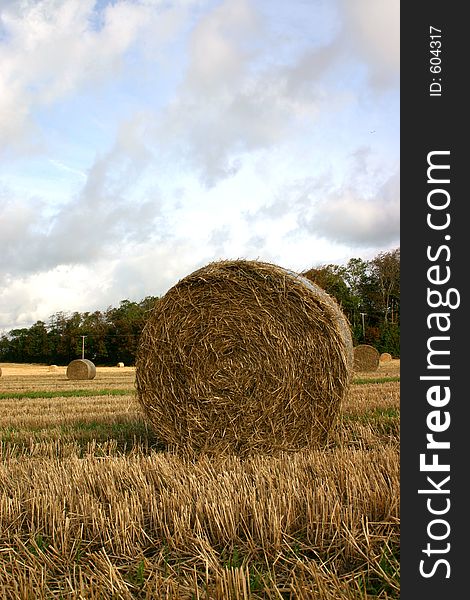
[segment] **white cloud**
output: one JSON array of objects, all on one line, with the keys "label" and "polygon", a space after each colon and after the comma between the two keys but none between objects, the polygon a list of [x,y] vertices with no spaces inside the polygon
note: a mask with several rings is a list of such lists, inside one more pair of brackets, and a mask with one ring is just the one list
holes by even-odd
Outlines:
[{"label": "white cloud", "polygon": [[[262,20],[266,16],[256,2],[244,1],[237,3],[224,1],[202,17],[192,31],[189,43],[189,60],[185,77],[168,108],[162,115],[153,137],[169,148],[177,149],[180,160],[185,159],[185,167],[197,170],[202,181],[209,187],[237,172],[249,154],[282,146],[307,130],[313,131],[320,115],[323,119],[357,100],[359,89],[354,77],[358,56],[366,67],[374,85],[397,84],[399,43],[398,34],[399,19],[396,3],[375,2],[368,0],[351,3],[340,0],[339,26],[329,25],[330,36],[321,38],[312,34],[316,43],[306,44],[302,38],[295,53],[291,36],[275,38],[269,24]],[[289,27],[290,15],[283,13]]]},{"label": "white cloud", "polygon": [[5,281],[6,285],[0,289],[0,306],[8,308],[0,311],[0,330],[28,326],[38,320],[47,320],[53,313],[61,311],[67,312],[87,310],[87,302],[91,301],[94,306],[91,296],[94,294],[99,295],[100,289],[107,285],[102,272],[98,273],[81,267],[73,268],[63,266],[44,272],[13,278],[7,277]]},{"label": "white cloud", "polygon": [[378,87],[387,86],[391,84],[397,84],[400,64],[400,0],[340,0],[343,17],[345,46],[351,45],[353,51],[358,53],[367,63],[372,83]]},{"label": "white cloud", "polygon": [[56,159],[49,159],[49,162],[55,166],[59,169],[67,172],[68,173],[72,173],[79,176],[81,178],[87,179],[87,176],[85,172],[67,165],[61,161]]},{"label": "white cloud", "polygon": [[86,87],[97,86],[116,77],[122,72],[125,56],[134,47],[139,46],[145,51],[149,45],[155,52],[157,44],[167,43],[170,34],[174,33],[181,19],[180,10],[178,6],[167,14],[161,14],[166,5],[163,0],[156,2],[140,1],[132,2],[122,1],[105,5],[96,25],[95,0],[30,0],[25,2],[9,3],[1,9],[0,15],[5,34],[0,41],[0,150],[21,151],[29,144],[28,137],[35,125],[35,109],[52,104]]},{"label": "white cloud", "polygon": [[208,257],[202,249],[180,240],[161,245],[150,243],[135,243],[114,251],[113,255],[102,260],[98,258],[86,265],[61,265],[40,272],[4,278],[5,285],[0,288],[0,307],[0,330],[29,326],[37,320],[48,320],[49,316],[60,311],[67,312],[97,310],[104,310],[110,305],[116,306],[120,300],[127,299],[139,301],[148,295],[162,295],[181,278],[207,261]]},{"label": "white cloud", "polygon": [[338,190],[333,190],[325,199],[315,203],[315,212],[306,218],[301,216],[299,224],[314,235],[350,246],[383,248],[399,242],[400,220],[399,189],[399,176],[396,172],[384,182],[375,192],[372,196],[362,196],[358,188],[346,186]]},{"label": "white cloud", "polygon": [[153,135],[163,146],[176,148],[180,159],[185,159],[185,168],[196,169],[202,181],[209,187],[239,171],[248,153],[272,149],[301,134],[306,124],[312,126],[321,108],[326,109],[338,104],[328,91],[324,78],[339,56],[341,45],[332,43],[305,49],[291,56],[292,39],[274,39],[268,24],[262,21],[263,14],[254,2],[241,1],[236,3],[226,0],[203,16],[191,32],[189,43],[189,60],[185,76],[168,108],[163,114]]},{"label": "white cloud", "polygon": [[29,274],[40,271],[48,271],[62,265],[86,265],[104,256],[112,256],[115,247],[137,240],[143,241],[155,235],[161,215],[161,200],[157,187],[147,188],[135,185],[149,165],[150,156],[136,132],[141,125],[141,119],[136,118],[131,122],[122,123],[116,142],[106,155],[98,156],[86,175],[86,180],[79,194],[60,205],[47,219],[44,215],[47,200],[36,195],[24,198],[9,198],[7,190],[0,194],[0,231],[5,259],[0,266],[0,271],[3,275],[16,273]]},{"label": "white cloud", "polygon": [[360,147],[349,157],[349,161],[343,165],[341,177],[335,176],[332,170],[321,171],[314,177],[307,176],[280,187],[274,197],[246,217],[269,232],[276,230],[279,238],[287,245],[287,240],[299,239],[306,234],[312,242],[326,240],[331,247],[336,244],[343,247],[367,249],[371,247],[382,249],[399,242],[400,220],[400,189],[398,168],[386,177],[384,169],[376,166],[369,148]]},{"label": "white cloud", "polygon": [[188,67],[187,85],[193,92],[201,94],[206,98],[214,93],[225,91],[230,92],[237,88],[243,79],[244,73],[251,56],[249,49],[245,48],[246,40],[250,40],[256,33],[258,29],[256,14],[247,0],[240,0],[236,2],[225,0],[199,21],[192,31],[189,43],[189,55],[190,59]]},{"label": "white cloud", "polygon": [[26,0],[3,2],[0,9],[0,152],[10,159],[1,163],[0,178],[6,187],[0,190],[0,234],[4,259],[0,265],[2,313],[0,327],[45,318],[57,310],[87,310],[163,292],[183,276],[213,259],[242,257],[267,259],[293,269],[348,258],[349,249],[370,253],[398,240],[399,217],[396,120],[398,80],[398,3],[370,0],[286,4],[267,0],[119,0],[107,3],[90,0]]}]

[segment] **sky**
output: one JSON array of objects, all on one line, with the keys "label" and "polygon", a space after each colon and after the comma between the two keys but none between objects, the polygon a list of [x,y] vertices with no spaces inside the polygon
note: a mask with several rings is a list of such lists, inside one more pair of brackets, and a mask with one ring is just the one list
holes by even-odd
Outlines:
[{"label": "sky", "polygon": [[346,264],[350,258],[368,259],[399,246],[399,0],[19,0],[0,0],[0,333],[44,321],[57,312],[87,312],[163,294],[181,278],[212,261],[227,259],[264,260],[298,272],[328,264]]}]

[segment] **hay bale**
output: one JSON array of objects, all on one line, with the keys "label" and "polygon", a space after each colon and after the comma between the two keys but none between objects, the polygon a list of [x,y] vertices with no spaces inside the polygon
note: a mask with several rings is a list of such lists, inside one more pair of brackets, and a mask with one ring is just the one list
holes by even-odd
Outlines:
[{"label": "hay bale", "polygon": [[370,345],[362,344],[354,347],[354,371],[359,372],[368,372],[377,370],[379,363],[379,353],[376,348]]},{"label": "hay bale", "polygon": [[118,362],[117,365],[118,368],[122,368],[124,367],[124,363],[122,362]]},{"label": "hay bale", "polygon": [[385,352],[380,354],[380,359],[379,357],[380,362],[388,362],[392,360],[392,355],[389,353]]},{"label": "hay bale", "polygon": [[48,369],[50,373],[51,372],[56,372],[58,370],[58,366],[56,365],[50,365]]},{"label": "hay bale", "polygon": [[96,367],[90,360],[86,359],[77,359],[70,362],[68,366],[66,371],[66,375],[68,379],[77,380],[89,380],[93,379],[96,375]]},{"label": "hay bale", "polygon": [[212,263],[182,279],[161,298],[149,315],[140,337],[136,360],[136,386],[138,399],[159,438],[177,450],[217,452],[227,451],[239,453],[291,451],[324,443],[331,429],[350,380],[353,356],[350,328],[336,302],[319,287],[297,274],[271,264],[255,261],[222,261]]},{"label": "hay bale", "polygon": [[0,366],[0,378],[2,375],[2,370]]}]

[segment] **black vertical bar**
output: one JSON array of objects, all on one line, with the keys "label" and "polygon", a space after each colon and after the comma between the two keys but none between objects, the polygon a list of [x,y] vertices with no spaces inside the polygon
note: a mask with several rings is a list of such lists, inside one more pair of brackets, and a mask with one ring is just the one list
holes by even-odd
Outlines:
[{"label": "black vertical bar", "polygon": [[[464,16],[465,3],[429,0],[425,2],[401,4],[401,266],[402,280],[401,341],[401,600],[467,598],[469,520],[468,516],[469,494],[467,490],[470,429],[468,406],[470,402],[465,376],[470,370],[469,354],[465,346],[470,330],[467,313],[469,249],[466,242],[470,235],[467,225],[467,209],[470,199],[464,185],[469,153],[465,144],[469,121],[465,85],[468,69],[466,64],[470,57],[468,23]],[[436,350],[449,351],[449,354],[432,354]],[[433,460],[437,465],[434,471],[428,470]],[[431,163],[448,169],[436,167],[428,172]],[[447,392],[451,397],[445,402]]]}]

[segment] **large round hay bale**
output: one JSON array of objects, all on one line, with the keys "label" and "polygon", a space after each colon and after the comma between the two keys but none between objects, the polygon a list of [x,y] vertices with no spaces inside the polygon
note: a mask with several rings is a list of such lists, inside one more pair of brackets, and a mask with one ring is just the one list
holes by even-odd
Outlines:
[{"label": "large round hay bale", "polygon": [[93,379],[96,375],[96,368],[94,364],[90,360],[86,359],[77,359],[70,362],[68,366],[66,371],[66,375],[68,379],[77,380],[89,380]]},{"label": "large round hay bale", "polygon": [[379,357],[380,362],[388,362],[392,360],[392,355],[389,353],[385,352],[380,354],[380,359]]},{"label": "large round hay bale", "polygon": [[138,399],[159,438],[177,450],[218,452],[226,451],[239,453],[291,451],[323,443],[331,429],[350,380],[352,368],[352,343],[349,325],[337,304],[326,292],[299,275],[268,263],[241,260],[213,262],[182,279],[161,298],[150,314],[140,337],[136,361],[136,385]]},{"label": "large round hay bale", "polygon": [[117,365],[118,368],[122,368],[124,367],[124,363],[122,362],[118,362]]},{"label": "large round hay bale", "polygon": [[377,370],[379,363],[379,359],[380,355],[376,348],[370,345],[362,344],[354,347],[354,370],[357,372],[366,372],[373,371]]}]

